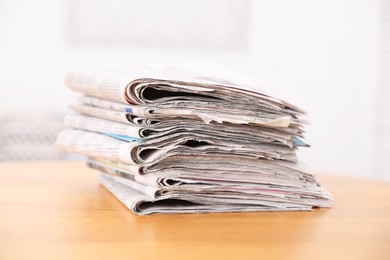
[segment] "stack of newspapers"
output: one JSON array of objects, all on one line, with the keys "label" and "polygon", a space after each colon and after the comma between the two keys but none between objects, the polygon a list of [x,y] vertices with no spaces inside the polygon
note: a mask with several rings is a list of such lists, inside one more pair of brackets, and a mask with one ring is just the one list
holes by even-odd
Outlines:
[{"label": "stack of newspapers", "polygon": [[304,138],[305,112],[292,104],[259,90],[259,84],[242,76],[217,68],[192,69],[188,67],[169,66],[143,67],[133,67],[126,72],[104,73],[76,70],[67,75],[66,82],[70,89],[83,93],[78,103],[70,107],[74,111],[65,118],[67,128],[58,135],[57,144],[62,149],[88,156],[87,166],[101,172],[100,183],[136,214],[173,213],[235,212],[270,211],[296,211],[311,210],[316,207],[330,207],[331,195],[316,181],[314,173],[302,162],[298,160],[296,154],[298,147],[308,146]]}]

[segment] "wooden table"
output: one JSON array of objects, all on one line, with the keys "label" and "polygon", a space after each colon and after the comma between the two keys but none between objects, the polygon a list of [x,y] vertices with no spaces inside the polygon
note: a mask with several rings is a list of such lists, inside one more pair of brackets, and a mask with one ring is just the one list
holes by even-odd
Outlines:
[{"label": "wooden table", "polygon": [[390,259],[390,184],[347,177],[320,175],[319,180],[336,196],[333,209],[319,209],[312,212],[200,214],[182,215],[155,215],[139,217],[130,212],[98,183],[97,173],[87,168],[80,162],[52,162],[48,163],[0,163],[0,259],[180,259],[200,259],[204,258],[221,259],[237,258],[242,259],[360,259]]}]

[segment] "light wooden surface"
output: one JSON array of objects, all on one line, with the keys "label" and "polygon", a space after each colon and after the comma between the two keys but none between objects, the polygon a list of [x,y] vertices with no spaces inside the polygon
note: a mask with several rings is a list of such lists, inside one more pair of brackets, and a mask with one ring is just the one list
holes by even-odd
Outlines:
[{"label": "light wooden surface", "polygon": [[139,217],[134,215],[98,184],[97,173],[88,169],[81,163],[51,162],[53,163],[0,163],[0,259],[192,259],[208,258],[213,259],[329,259],[390,259],[390,184],[345,177],[319,175],[319,180],[336,196],[333,209],[319,209],[312,212],[266,213],[241,213],[194,215],[156,215]]}]

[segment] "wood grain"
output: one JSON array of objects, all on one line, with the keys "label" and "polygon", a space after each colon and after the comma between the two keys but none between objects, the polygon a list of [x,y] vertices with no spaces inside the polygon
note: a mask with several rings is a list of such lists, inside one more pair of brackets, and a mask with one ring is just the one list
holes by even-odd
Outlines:
[{"label": "wood grain", "polygon": [[171,259],[198,259],[202,258],[241,259],[390,259],[390,184],[374,181],[321,174],[318,179],[336,196],[333,209],[318,209],[312,212],[200,214],[184,215],[156,215],[139,217],[133,214],[121,204],[98,183],[97,173],[87,168],[80,162],[46,162],[42,163],[0,163],[0,259]]}]

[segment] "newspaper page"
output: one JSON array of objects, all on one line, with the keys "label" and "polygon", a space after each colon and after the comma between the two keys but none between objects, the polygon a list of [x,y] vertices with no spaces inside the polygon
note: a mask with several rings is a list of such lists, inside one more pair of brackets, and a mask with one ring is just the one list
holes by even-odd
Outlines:
[{"label": "newspaper page", "polygon": [[104,158],[116,161],[121,161],[127,163],[134,163],[131,157],[131,152],[136,141],[132,142],[125,142],[106,136],[89,132],[82,131],[78,130],[72,130],[64,130],[59,134],[57,138],[56,145],[61,148],[70,152],[74,152],[89,156],[96,157]]},{"label": "newspaper page", "polygon": [[68,114],[65,118],[65,126],[71,127],[84,130],[103,133],[108,133],[127,136],[137,138],[142,138],[141,134],[142,128],[138,126],[126,124],[119,123],[108,120],[83,115],[79,114]]}]

